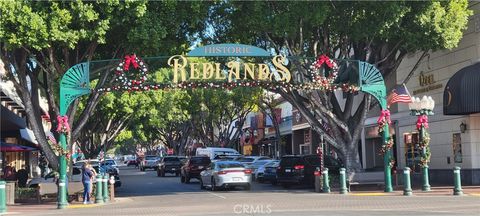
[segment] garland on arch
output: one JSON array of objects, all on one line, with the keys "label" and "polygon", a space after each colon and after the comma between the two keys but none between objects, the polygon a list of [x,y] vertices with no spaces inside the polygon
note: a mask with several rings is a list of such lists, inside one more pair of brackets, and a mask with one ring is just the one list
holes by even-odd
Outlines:
[{"label": "garland on arch", "polygon": [[[329,91],[340,90],[346,92],[354,93],[360,90],[359,86],[343,83],[334,83],[338,75],[339,68],[337,63],[332,59],[325,55],[321,55],[311,64],[309,72],[314,81],[307,83],[300,83],[296,84],[283,82],[271,82],[256,80],[238,81],[234,82],[214,81],[189,81],[177,83],[147,83],[148,68],[144,61],[134,54],[130,55],[126,55],[122,61],[116,67],[116,80],[117,85],[109,87],[100,88],[95,91],[100,92],[125,91],[131,92],[136,91],[164,90],[183,89],[190,89],[201,88],[208,89],[231,90],[238,87],[260,87],[271,90],[283,89],[292,90],[322,90]],[[325,66],[331,69],[330,73],[325,77],[321,72],[321,68]],[[137,76],[131,74],[127,75],[131,70],[131,68],[138,70]]]}]

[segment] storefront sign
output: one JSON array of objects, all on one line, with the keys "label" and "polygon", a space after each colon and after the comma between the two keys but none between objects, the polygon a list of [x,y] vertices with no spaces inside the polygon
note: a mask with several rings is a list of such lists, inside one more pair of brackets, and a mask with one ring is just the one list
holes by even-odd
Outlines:
[{"label": "storefront sign", "polygon": [[413,93],[415,95],[433,90],[438,89],[443,87],[443,84],[435,84],[434,75],[432,74],[425,75],[422,70],[419,76],[419,83],[422,88],[420,89],[414,90]]}]

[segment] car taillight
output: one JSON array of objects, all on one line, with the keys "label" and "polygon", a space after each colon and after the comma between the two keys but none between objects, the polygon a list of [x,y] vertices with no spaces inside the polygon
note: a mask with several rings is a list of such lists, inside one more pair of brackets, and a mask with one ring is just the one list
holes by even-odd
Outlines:
[{"label": "car taillight", "polygon": [[220,171],[216,173],[219,175],[227,174],[227,172],[225,171]]},{"label": "car taillight", "polygon": [[304,165],[296,165],[295,164],[294,169],[299,170],[300,169],[304,169]]},{"label": "car taillight", "polygon": [[244,172],[246,174],[252,174],[252,170],[250,169],[245,169]]},{"label": "car taillight", "polygon": [[275,169],[280,170],[281,170],[281,167],[279,166]]}]

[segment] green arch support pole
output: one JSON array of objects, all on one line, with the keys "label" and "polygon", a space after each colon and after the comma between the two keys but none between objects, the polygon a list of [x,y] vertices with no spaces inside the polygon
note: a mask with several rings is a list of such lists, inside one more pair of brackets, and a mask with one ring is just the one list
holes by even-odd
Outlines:
[{"label": "green arch support pole", "polygon": [[[88,62],[78,64],[72,67],[64,74],[60,83],[60,115],[65,116],[70,105],[74,100],[83,95],[90,94],[89,64]],[[68,205],[67,198],[67,178],[66,174],[67,166],[67,160],[65,155],[60,155],[59,162],[59,173],[58,200],[57,209],[64,209]],[[61,132],[59,139],[59,144],[61,148],[66,149],[67,147],[67,141],[65,133]]]},{"label": "green arch support pole", "polygon": [[[379,70],[374,66],[368,63],[359,61],[359,82],[360,90],[364,92],[368,93],[375,97],[379,102],[382,110],[388,109],[387,105],[386,94],[386,88],[384,80]],[[392,150],[388,149],[384,155],[384,177],[385,185],[384,192],[393,192],[392,184],[391,171],[390,159],[392,156]],[[383,145],[385,145],[389,138],[389,126],[390,125],[386,124],[382,133]]]}]

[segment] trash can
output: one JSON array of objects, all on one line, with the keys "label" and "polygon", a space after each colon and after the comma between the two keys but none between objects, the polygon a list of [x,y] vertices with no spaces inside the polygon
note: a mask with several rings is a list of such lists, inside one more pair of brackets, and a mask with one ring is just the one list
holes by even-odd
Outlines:
[{"label": "trash can", "polygon": [[7,180],[5,189],[6,197],[6,204],[9,205],[13,205],[15,202],[15,190],[16,182],[14,181],[8,181]]}]

